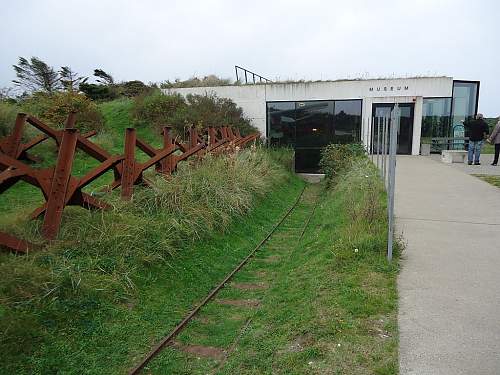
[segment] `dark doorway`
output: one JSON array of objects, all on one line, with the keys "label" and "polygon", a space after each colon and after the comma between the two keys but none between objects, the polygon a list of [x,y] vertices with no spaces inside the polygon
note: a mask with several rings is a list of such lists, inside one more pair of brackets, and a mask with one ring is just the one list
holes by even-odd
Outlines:
[{"label": "dark doorway", "polygon": [[[401,111],[400,118],[400,128],[398,134],[398,143],[397,154],[411,154],[412,152],[413,131],[414,111],[414,103],[399,103],[399,107]],[[378,126],[382,127],[382,119],[385,117],[390,117],[391,112],[394,107],[394,104],[386,103],[377,103],[372,105],[372,115],[374,118],[374,133],[375,137],[373,142],[376,149],[377,140],[375,139],[378,132]],[[382,134],[381,129],[379,134]],[[389,120],[389,127],[391,124]]]},{"label": "dark doorway", "polygon": [[319,163],[322,149],[330,143],[347,143],[359,141],[361,132],[361,117],[362,101],[358,99],[352,100],[326,100],[291,102],[267,102],[267,136],[271,145],[292,147],[295,152],[295,172],[310,173],[320,173]]}]

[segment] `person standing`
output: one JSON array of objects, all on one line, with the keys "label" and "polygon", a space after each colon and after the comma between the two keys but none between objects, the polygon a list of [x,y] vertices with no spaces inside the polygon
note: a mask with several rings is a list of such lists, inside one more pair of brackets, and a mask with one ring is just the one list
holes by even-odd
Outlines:
[{"label": "person standing", "polygon": [[494,159],[492,165],[496,166],[497,165],[500,153],[500,117],[499,115],[497,123],[487,141],[495,146],[495,150]]},{"label": "person standing", "polygon": [[464,124],[468,129],[469,134],[468,157],[468,164],[471,165],[474,161],[474,165],[480,165],[480,158],[481,148],[486,137],[489,132],[489,128],[487,124],[484,119],[483,115],[479,113],[476,117],[476,119]]}]

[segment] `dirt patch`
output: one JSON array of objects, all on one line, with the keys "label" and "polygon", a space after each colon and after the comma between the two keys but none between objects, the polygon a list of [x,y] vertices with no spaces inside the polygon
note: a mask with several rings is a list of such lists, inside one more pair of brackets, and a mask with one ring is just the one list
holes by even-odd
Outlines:
[{"label": "dirt patch", "polygon": [[232,283],[231,286],[237,289],[244,290],[260,290],[267,289],[268,286],[266,284],[262,283]]},{"label": "dirt patch", "polygon": [[183,352],[199,357],[211,358],[216,360],[220,360],[224,359],[225,355],[225,351],[222,349],[213,347],[198,345],[186,345],[176,342],[175,341],[172,345],[174,348]]},{"label": "dirt patch", "polygon": [[257,307],[261,304],[259,300],[251,299],[231,300],[233,299],[217,299],[216,302],[223,305],[237,306],[244,307]]}]

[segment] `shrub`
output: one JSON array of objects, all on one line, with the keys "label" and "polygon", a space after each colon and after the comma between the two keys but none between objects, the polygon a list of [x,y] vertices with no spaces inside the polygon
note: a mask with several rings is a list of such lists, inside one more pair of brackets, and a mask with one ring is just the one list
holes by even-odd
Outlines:
[{"label": "shrub", "polygon": [[220,98],[214,95],[187,95],[186,100],[180,94],[166,95],[157,90],[149,95],[142,95],[134,99],[133,116],[137,124],[148,124],[158,127],[167,125],[172,126],[176,135],[183,135],[187,127],[193,125],[200,129],[206,128],[210,126],[216,127],[227,126],[238,128],[243,135],[255,132],[256,130],[244,116],[241,108],[237,107],[235,103],[229,99],[224,98]]},{"label": "shrub", "polygon": [[117,92],[107,85],[100,84],[82,83],[79,87],[80,91],[81,91],[89,98],[93,100],[112,100],[117,98],[118,96]]},{"label": "shrub", "polygon": [[147,94],[151,92],[152,88],[146,85],[142,81],[135,80],[131,81],[128,81],[115,85],[118,94],[127,97],[135,97],[143,94]]},{"label": "shrub", "polygon": [[159,128],[167,125],[172,126],[177,134],[182,134],[182,130],[186,125],[185,121],[186,103],[184,99],[181,95],[163,95],[160,91],[156,91],[150,95],[143,95],[135,98],[132,110],[132,114],[135,121],[140,124],[149,124]]},{"label": "shrub", "polygon": [[251,126],[249,120],[244,117],[242,109],[235,104],[231,99],[225,98],[220,98],[215,95],[195,95],[189,94],[186,98],[188,108],[186,120],[189,124],[193,124],[200,129],[209,127],[210,126],[214,127],[229,126],[239,129],[242,134],[246,135],[257,130]]},{"label": "shrub", "polygon": [[104,122],[103,117],[95,103],[83,94],[72,92],[58,92],[53,94],[36,93],[22,103],[22,107],[28,112],[33,114],[54,127],[61,127],[64,123],[68,115],[72,111],[77,111],[77,116],[76,127],[81,131],[97,130],[98,131],[102,129]]},{"label": "shrub", "polygon": [[352,143],[348,144],[331,144],[324,148],[321,155],[320,166],[328,182],[331,183],[341,174],[351,166],[352,162],[364,156],[366,153],[363,145],[359,143]]},{"label": "shrub", "polygon": [[0,137],[2,137],[10,134],[14,124],[16,116],[18,112],[18,108],[16,105],[6,102],[0,102]]}]

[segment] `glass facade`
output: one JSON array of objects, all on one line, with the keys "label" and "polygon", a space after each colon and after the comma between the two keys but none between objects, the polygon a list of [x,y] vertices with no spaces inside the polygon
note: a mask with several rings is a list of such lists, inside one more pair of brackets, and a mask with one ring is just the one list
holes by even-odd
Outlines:
[{"label": "glass facade", "polygon": [[432,138],[441,137],[447,137],[450,135],[451,127],[451,98],[424,98],[423,101],[422,122],[421,139],[421,143],[431,143]]},{"label": "glass facade", "polygon": [[279,146],[295,146],[295,102],[275,102],[271,103],[267,103],[267,123],[268,138],[271,144]]},{"label": "glass facade", "polygon": [[454,148],[459,149],[463,149],[464,145],[464,141],[454,141],[453,143],[446,141],[440,141],[439,138],[458,138],[468,136],[464,129],[463,123],[473,118],[477,112],[477,107],[479,87],[479,82],[463,81],[453,81],[453,96],[440,98],[423,98],[423,104],[421,138],[421,143],[431,144],[431,152],[439,152],[443,149]]},{"label": "glass facade", "polygon": [[299,172],[317,172],[321,149],[329,143],[348,143],[360,140],[361,128],[361,116],[362,100],[342,100],[340,101],[313,101],[291,102],[267,102],[267,131],[268,139],[271,145],[290,146],[295,149],[295,169]]},{"label": "glass facade", "polygon": [[452,119],[452,126],[461,125],[463,121],[470,120],[475,116],[477,109],[477,104],[479,84],[478,82],[473,82],[455,81],[453,85]]}]

